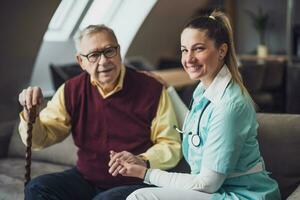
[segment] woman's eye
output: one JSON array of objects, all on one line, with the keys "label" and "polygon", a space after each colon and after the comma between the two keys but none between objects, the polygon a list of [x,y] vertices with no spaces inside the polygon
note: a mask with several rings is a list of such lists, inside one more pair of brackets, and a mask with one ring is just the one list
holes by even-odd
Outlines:
[{"label": "woman's eye", "polygon": [[194,49],[196,52],[200,52],[204,50],[206,48],[202,47],[197,47]]},{"label": "woman's eye", "polygon": [[181,53],[186,53],[188,51],[185,49],[181,49]]}]

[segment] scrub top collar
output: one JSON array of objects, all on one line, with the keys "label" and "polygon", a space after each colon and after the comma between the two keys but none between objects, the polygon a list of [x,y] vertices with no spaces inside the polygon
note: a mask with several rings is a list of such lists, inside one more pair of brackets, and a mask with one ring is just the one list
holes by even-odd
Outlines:
[{"label": "scrub top collar", "polygon": [[[224,64],[222,68],[216,76],[210,86],[204,91],[203,96],[213,103],[215,104],[219,102],[224,93],[227,86],[231,80],[232,76],[226,64]],[[205,88],[203,87],[205,86],[201,85],[203,89]]]}]

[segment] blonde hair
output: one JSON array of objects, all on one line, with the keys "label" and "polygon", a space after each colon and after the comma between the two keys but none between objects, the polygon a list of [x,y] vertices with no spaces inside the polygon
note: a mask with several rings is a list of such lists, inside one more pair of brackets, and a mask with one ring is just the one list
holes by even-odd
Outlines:
[{"label": "blonde hair", "polygon": [[101,25],[90,25],[85,28],[79,32],[77,37],[75,37],[75,46],[78,53],[80,50],[80,43],[83,38],[83,37],[91,35],[97,33],[102,32],[106,32],[110,34],[114,39],[117,44],[118,44],[118,41],[116,36],[113,30],[107,26],[103,24],[99,24]]},{"label": "blonde hair", "polygon": [[189,28],[198,29],[202,31],[206,31],[206,35],[211,39],[215,41],[216,48],[220,46],[225,43],[228,45],[228,50],[226,55],[224,61],[228,68],[232,76],[233,81],[237,83],[240,87],[243,93],[248,93],[243,83],[242,78],[240,74],[238,69],[237,58],[234,46],[233,35],[232,27],[228,18],[223,12],[219,11],[214,11],[209,15],[205,16],[201,16],[193,19],[185,25],[183,30]]}]

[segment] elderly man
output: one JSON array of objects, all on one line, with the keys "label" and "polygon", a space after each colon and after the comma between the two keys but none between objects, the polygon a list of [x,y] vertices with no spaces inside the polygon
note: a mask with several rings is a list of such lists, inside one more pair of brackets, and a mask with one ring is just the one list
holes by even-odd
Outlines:
[{"label": "elderly man", "polygon": [[[61,141],[71,133],[75,144],[78,148],[78,158],[76,167],[63,172],[39,176],[28,183],[25,190],[25,199],[124,199],[133,191],[146,186],[140,180],[117,175],[120,167],[115,161],[121,159],[144,166],[165,169],[173,168],[181,158],[180,138],[171,127],[177,123],[170,99],[164,87],[154,79],[127,67],[122,64],[120,53],[120,47],[113,31],[104,25],[90,25],[82,31],[77,42],[78,52],[76,56],[77,60],[84,72],[68,81],[60,87],[52,99],[40,113],[34,125],[33,134],[33,148],[38,150]],[[20,115],[21,121],[19,127],[20,134],[25,145],[26,143],[26,122],[29,118],[28,111],[32,106],[41,104],[43,97],[40,87],[29,87],[20,93],[19,100],[24,109]]]}]

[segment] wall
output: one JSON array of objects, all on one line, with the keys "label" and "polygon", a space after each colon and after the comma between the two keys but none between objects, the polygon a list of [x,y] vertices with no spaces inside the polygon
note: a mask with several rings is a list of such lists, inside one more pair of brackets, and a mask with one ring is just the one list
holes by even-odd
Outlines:
[{"label": "wall", "polygon": [[31,81],[31,85],[37,85],[42,88],[44,96],[50,96],[54,93],[51,76],[49,68],[49,63],[58,64],[65,64],[72,63],[76,62],[75,55],[76,52],[74,43],[72,39],[71,39],[67,41],[57,42],[46,42],[44,41],[41,46],[39,53],[37,57],[33,73]]},{"label": "wall", "polygon": [[296,24],[300,24],[300,13],[298,9],[300,8],[300,2],[297,0],[293,0],[294,14],[293,19],[293,23]]},{"label": "wall", "polygon": [[45,31],[46,30],[51,17],[59,2],[59,0],[28,0],[26,1],[10,0],[1,1],[0,12],[0,25],[1,29],[0,34],[0,42],[1,46],[0,51],[0,56],[1,60],[0,67],[0,74],[1,78],[0,87],[0,92],[1,96],[0,101],[0,121],[14,118],[17,114],[18,103],[17,102],[18,94],[23,87],[27,87],[31,76],[32,68]]},{"label": "wall", "polygon": [[[196,10],[214,2],[216,5],[223,1],[211,0],[173,0],[171,4],[169,0],[159,0],[146,19],[134,39],[126,55],[126,58],[135,57],[140,57],[148,62],[154,68],[158,65],[160,58],[180,59],[179,48],[180,50],[180,34],[182,27],[188,19],[193,15]],[[285,22],[286,2],[283,0],[264,0],[263,3],[259,0],[226,0],[234,7],[235,13],[236,41],[238,53],[249,53],[255,50],[258,41],[258,37],[251,25],[251,21],[248,16],[244,12],[246,8],[252,10],[257,10],[258,6],[262,6],[264,10],[271,14],[267,40],[271,53],[276,53],[285,51],[286,42],[285,35]],[[41,46],[41,50],[35,64],[35,69],[31,84],[41,86],[46,95],[50,95],[54,92],[51,79],[49,72],[49,62],[60,64],[75,62],[74,56],[75,52],[73,41],[65,42],[46,42]]]},{"label": "wall", "polygon": [[287,4],[286,0],[263,0],[265,1],[257,0],[238,0],[235,5],[236,15],[236,34],[235,32],[236,40],[237,52],[241,54],[251,53],[255,50],[257,45],[259,41],[258,35],[254,28],[252,27],[252,23],[250,18],[245,12],[246,9],[257,12],[260,6],[264,12],[269,12],[269,19],[268,26],[266,34],[266,43],[269,49],[270,53],[285,53],[286,49],[286,18]]},{"label": "wall", "polygon": [[144,22],[141,29],[138,32],[127,53],[126,57],[144,57],[149,63],[155,67],[158,63],[158,61],[161,57],[174,58],[180,58],[179,54],[180,48],[180,35],[182,27],[186,23],[187,19],[191,17],[198,8],[203,7],[207,4],[207,0],[172,0],[172,3],[168,0],[159,0],[149,15]]},{"label": "wall", "polygon": [[[160,57],[164,57],[179,58],[179,52],[180,46],[179,39],[181,29],[187,18],[189,18],[193,14],[195,10],[205,5],[207,0],[188,0],[184,1],[178,0],[173,0],[171,5],[169,0],[159,0],[150,13],[142,25],[128,51],[125,57],[142,57],[155,67]],[[37,85],[41,87],[45,96],[51,96],[54,92],[50,73],[49,72],[49,63],[62,64],[75,62],[75,48],[72,40],[64,42],[44,42],[41,47],[35,66],[31,82],[31,85]]]}]

